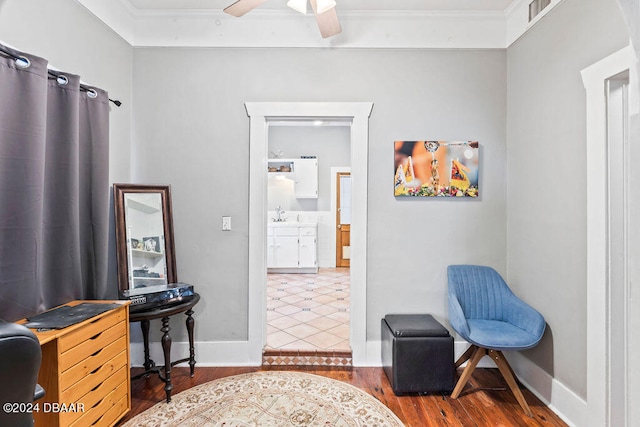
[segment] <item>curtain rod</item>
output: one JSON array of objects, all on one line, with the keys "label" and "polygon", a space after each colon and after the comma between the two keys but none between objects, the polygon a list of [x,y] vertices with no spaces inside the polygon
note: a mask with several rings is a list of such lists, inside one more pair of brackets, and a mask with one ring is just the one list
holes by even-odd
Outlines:
[{"label": "curtain rod", "polygon": [[[30,61],[25,57],[16,55],[10,51],[4,48],[4,46],[0,43],[0,53],[3,53],[8,56],[17,61],[20,60],[25,61],[30,65]],[[47,71],[49,76],[51,76],[57,79],[62,78],[66,79],[61,72],[54,71],[48,68]],[[95,90],[88,86],[80,83],[80,90],[86,92],[95,93]],[[122,105],[121,101],[109,98],[107,99],[118,107]]]}]

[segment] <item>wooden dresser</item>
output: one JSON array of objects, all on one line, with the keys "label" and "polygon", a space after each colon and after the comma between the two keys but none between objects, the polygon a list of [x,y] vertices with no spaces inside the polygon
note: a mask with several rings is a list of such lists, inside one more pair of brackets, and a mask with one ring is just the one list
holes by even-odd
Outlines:
[{"label": "wooden dresser", "polygon": [[37,382],[45,389],[45,397],[34,403],[39,403],[38,412],[34,412],[35,426],[49,427],[114,426],[131,409],[130,380],[129,320],[128,301],[74,301],[64,305],[70,306],[86,303],[118,303],[119,307],[63,329],[41,331],[33,330],[40,342],[42,351],[42,361]]}]

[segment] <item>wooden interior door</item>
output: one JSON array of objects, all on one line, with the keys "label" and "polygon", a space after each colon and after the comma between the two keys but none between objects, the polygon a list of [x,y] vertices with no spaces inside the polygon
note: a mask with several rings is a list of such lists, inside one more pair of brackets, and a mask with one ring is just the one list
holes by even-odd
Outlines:
[{"label": "wooden interior door", "polygon": [[336,267],[350,267],[350,236],[351,214],[351,181],[349,172],[339,172],[336,179],[337,185],[336,198],[337,196],[336,223]]}]

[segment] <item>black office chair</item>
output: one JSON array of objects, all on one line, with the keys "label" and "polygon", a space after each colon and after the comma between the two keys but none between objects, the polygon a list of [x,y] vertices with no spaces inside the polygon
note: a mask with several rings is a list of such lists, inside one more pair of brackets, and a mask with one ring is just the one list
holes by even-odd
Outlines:
[{"label": "black office chair", "polygon": [[24,411],[36,400],[44,396],[45,392],[43,388],[37,384],[38,374],[41,361],[41,350],[39,341],[33,332],[24,326],[18,324],[0,321],[0,406],[0,425],[16,427],[30,427],[34,426],[33,413]]}]

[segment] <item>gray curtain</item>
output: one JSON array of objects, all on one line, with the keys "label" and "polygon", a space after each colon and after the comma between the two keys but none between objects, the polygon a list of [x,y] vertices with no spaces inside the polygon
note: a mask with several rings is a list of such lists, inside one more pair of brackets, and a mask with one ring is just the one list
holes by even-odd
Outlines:
[{"label": "gray curtain", "polygon": [[[79,76],[61,72],[47,71],[47,60],[0,45],[0,318],[10,322],[76,299],[99,299],[107,296],[108,229],[109,194],[108,175],[108,127],[109,101],[106,91],[81,85]],[[28,58],[28,63],[15,57]]]}]

